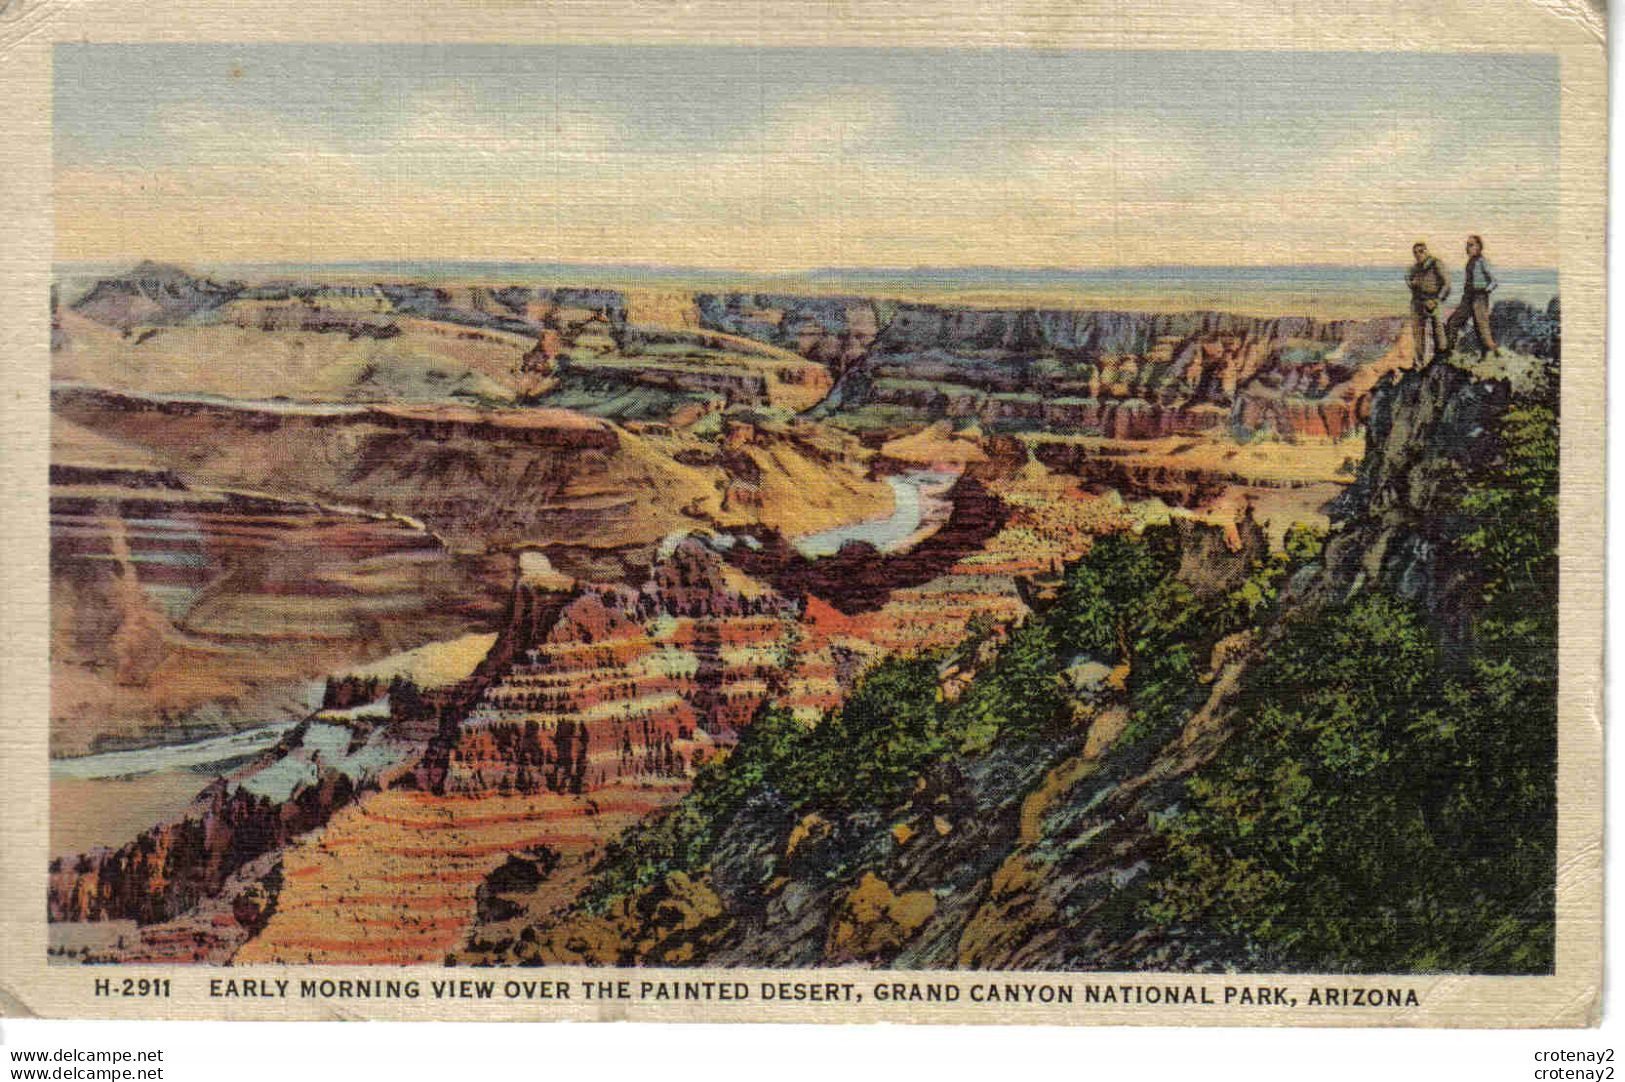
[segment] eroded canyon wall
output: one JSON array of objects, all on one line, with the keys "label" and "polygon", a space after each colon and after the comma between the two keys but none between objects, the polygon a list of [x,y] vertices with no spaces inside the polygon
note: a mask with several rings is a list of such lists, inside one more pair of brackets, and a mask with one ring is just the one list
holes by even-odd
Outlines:
[{"label": "eroded canyon wall", "polygon": [[994,427],[1083,432],[1119,438],[1141,438],[1233,428],[1295,436],[1340,438],[1359,426],[1372,383],[1404,360],[1402,320],[1268,319],[1215,312],[1158,313],[1049,309],[1009,309],[762,294],[700,295],[697,304],[705,325],[760,339],[829,364],[839,377],[825,409],[831,416],[879,426],[947,418]]}]

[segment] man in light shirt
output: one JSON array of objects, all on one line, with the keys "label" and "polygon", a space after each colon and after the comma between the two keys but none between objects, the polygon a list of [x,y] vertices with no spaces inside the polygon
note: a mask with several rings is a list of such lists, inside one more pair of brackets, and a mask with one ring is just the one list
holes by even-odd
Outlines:
[{"label": "man in light shirt", "polygon": [[1470,317],[1473,322],[1484,355],[1498,355],[1499,351],[1490,326],[1490,297],[1498,284],[1483,253],[1483,240],[1477,234],[1467,237],[1465,249],[1468,257],[1461,301],[1446,322],[1446,354],[1453,353],[1460,334]]}]

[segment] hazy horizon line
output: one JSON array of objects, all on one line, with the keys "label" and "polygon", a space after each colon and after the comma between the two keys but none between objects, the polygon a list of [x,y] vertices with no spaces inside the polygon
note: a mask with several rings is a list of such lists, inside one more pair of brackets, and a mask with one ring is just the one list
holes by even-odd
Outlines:
[{"label": "hazy horizon line", "polygon": [[[1124,272],[1169,273],[1259,271],[1384,270],[1407,265],[1406,259],[1372,263],[1300,262],[1245,263],[1139,263],[1135,264],[1018,266],[1001,264],[825,265],[793,269],[769,270],[655,262],[540,259],[483,259],[414,257],[323,260],[183,260],[140,256],[93,259],[53,260],[52,268],[102,268],[114,266],[137,266],[143,262],[204,268],[268,268],[295,267],[364,268],[418,265],[436,265],[466,267],[549,267],[590,270],[689,273],[713,276],[777,277],[840,274],[991,274],[1014,275],[1100,274]],[[1559,267],[1544,265],[1517,265],[1493,260],[1506,273],[1558,273]]]}]

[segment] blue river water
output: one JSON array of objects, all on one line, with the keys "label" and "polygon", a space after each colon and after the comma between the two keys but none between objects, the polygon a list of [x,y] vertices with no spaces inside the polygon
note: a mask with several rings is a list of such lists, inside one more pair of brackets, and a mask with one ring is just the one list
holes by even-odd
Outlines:
[{"label": "blue river water", "polygon": [[796,538],[794,545],[805,557],[833,556],[847,540],[868,542],[883,552],[895,551],[924,525],[928,514],[935,510],[946,510],[946,505],[932,496],[939,496],[956,478],[956,474],[931,471],[914,471],[885,478],[894,492],[894,508],[889,516],[849,524]]},{"label": "blue river water", "polygon": [[297,718],[187,743],[99,753],[51,760],[51,773],[56,777],[90,780],[137,776],[166,771],[197,770],[243,759],[271,748],[290,729],[298,723]]}]

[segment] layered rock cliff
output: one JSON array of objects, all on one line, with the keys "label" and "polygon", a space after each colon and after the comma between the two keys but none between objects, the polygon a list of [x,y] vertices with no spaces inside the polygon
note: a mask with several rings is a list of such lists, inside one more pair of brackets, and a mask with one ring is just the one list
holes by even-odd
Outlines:
[{"label": "layered rock cliff", "polygon": [[864,476],[863,451],[852,441],[779,424],[735,425],[743,435],[731,443],[631,429],[563,409],[478,410],[457,406],[238,403],[201,396],[146,395],[59,383],[52,391],[55,416],[145,449],[196,487],[251,490],[405,516],[420,521],[454,548],[483,550],[516,544],[552,544],[555,561],[569,561],[587,577],[601,577],[601,561],[634,550],[643,568],[661,538],[679,529],[714,523],[793,522],[808,530],[885,508],[886,487]]},{"label": "layered rock cliff", "polygon": [[507,620],[489,652],[466,679],[426,689],[404,679],[330,682],[324,706],[250,766],[212,784],[177,818],[154,826],[123,847],[98,849],[53,865],[49,906],[52,921],[134,920],[144,926],[169,921],[218,895],[242,869],[318,828],[359,797],[382,788],[420,789],[466,796],[552,792],[580,795],[613,785],[686,778],[717,744],[735,739],[768,695],[783,688],[783,664],[798,606],[729,566],[709,543],[690,536],[676,542],[640,587],[576,582],[529,558],[516,584]]},{"label": "layered rock cliff", "polygon": [[[763,699],[784,685],[783,657],[799,607],[729,566],[712,544],[693,536],[679,540],[640,587],[582,584],[556,590],[526,606],[547,615],[515,628],[498,647],[509,659],[458,726],[447,753],[445,775],[433,781],[436,790],[460,793],[491,791],[581,793],[639,777],[685,777],[719,740],[729,742],[749,723]],[[522,594],[538,590],[522,582]]]},{"label": "layered rock cliff", "polygon": [[1298,318],[1265,319],[1210,312],[1163,314],[1103,311],[977,308],[838,298],[739,294],[698,296],[703,324],[772,343],[829,364],[840,378],[823,411],[859,424],[881,427],[948,418],[994,427],[1081,432],[1132,439],[1233,427],[1249,431],[1269,429],[1287,435],[1342,437],[1362,422],[1365,398],[1376,377],[1402,360],[1400,320],[1326,321]]}]

